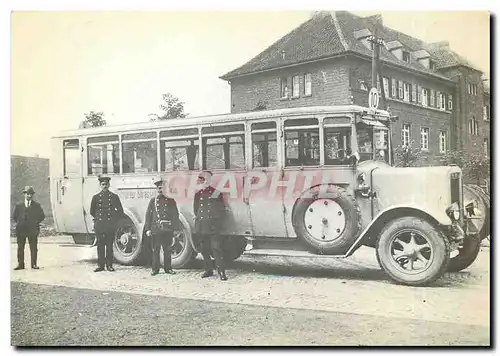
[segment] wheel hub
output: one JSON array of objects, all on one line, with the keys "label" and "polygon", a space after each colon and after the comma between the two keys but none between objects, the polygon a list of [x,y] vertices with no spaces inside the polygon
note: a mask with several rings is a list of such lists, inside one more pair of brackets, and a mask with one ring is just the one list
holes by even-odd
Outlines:
[{"label": "wheel hub", "polygon": [[120,242],[121,244],[126,246],[127,244],[128,246],[129,238],[129,234],[127,233],[125,233],[120,236]]},{"label": "wheel hub", "polygon": [[329,199],[317,199],[311,203],[305,213],[304,218],[305,226],[310,235],[316,240],[324,242],[332,241],[338,238],[344,231],[346,224],[345,213],[338,203]]},{"label": "wheel hub", "polygon": [[399,233],[394,239],[392,243],[392,255],[399,267],[407,273],[418,273],[428,268],[432,259],[433,253],[432,247],[426,237],[414,231],[408,231],[410,232]]}]

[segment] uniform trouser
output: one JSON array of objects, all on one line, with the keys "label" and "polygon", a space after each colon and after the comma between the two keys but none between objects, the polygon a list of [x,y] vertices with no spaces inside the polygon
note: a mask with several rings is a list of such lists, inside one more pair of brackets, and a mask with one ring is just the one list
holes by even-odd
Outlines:
[{"label": "uniform trouser", "polygon": [[104,268],[106,264],[106,266],[111,267],[113,264],[113,244],[115,232],[114,230],[110,230],[106,231],[102,231],[96,232],[97,240],[97,245],[98,263],[99,267]]},{"label": "uniform trouser", "polygon": [[155,233],[151,235],[152,241],[152,248],[153,252],[152,259],[152,272],[158,272],[160,268],[160,250],[163,246],[164,262],[164,271],[172,269],[171,262],[171,256],[173,233],[171,232],[166,232],[164,233]]},{"label": "uniform trouser", "polygon": [[225,271],[225,266],[223,257],[222,246],[222,238],[218,235],[213,234],[209,235],[201,235],[202,249],[202,254],[204,261],[204,265],[205,271],[213,271],[213,266],[211,257],[212,255],[215,259],[216,266],[219,271]]},{"label": "uniform trouser", "polygon": [[31,266],[37,266],[37,253],[38,233],[38,229],[30,231],[31,230],[20,230],[16,232],[18,249],[17,251],[18,265],[24,268],[24,253],[26,241],[26,237],[28,240],[30,249],[31,261]]}]

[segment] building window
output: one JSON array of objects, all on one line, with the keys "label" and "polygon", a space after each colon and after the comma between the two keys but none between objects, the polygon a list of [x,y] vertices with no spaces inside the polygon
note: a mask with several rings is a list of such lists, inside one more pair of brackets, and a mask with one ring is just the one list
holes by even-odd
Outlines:
[{"label": "building window", "polygon": [[467,88],[468,94],[472,94],[472,87],[471,83],[467,83]]},{"label": "building window", "polygon": [[439,134],[439,152],[442,153],[446,153],[447,149],[447,132],[445,131],[440,131]]},{"label": "building window", "polygon": [[300,78],[297,74],[297,76],[293,76],[292,81],[292,97],[299,97],[300,93]]},{"label": "building window", "polygon": [[407,102],[410,102],[410,85],[409,83],[405,83],[403,84],[404,90],[404,95],[403,100]]},{"label": "building window", "polygon": [[440,93],[439,100],[439,106],[440,110],[446,110],[446,97],[445,93]]},{"label": "building window", "polygon": [[428,106],[428,89],[424,88],[422,88],[422,105],[424,106]]},{"label": "building window", "polygon": [[431,89],[430,92],[430,105],[431,107],[435,107],[436,105],[435,106],[436,93],[434,89]]},{"label": "building window", "polygon": [[429,69],[434,71],[435,69],[436,71],[436,63],[434,61],[430,60],[429,61]]},{"label": "building window", "polygon": [[398,97],[399,99],[403,99],[404,96],[403,83],[400,79],[398,82]]},{"label": "building window", "polygon": [[485,121],[489,121],[490,117],[490,109],[489,105],[485,105],[483,108],[483,118]]},{"label": "building window", "polygon": [[397,97],[396,88],[396,79],[394,78],[392,78],[391,95],[391,97],[395,98]]},{"label": "building window", "polygon": [[401,138],[402,146],[404,147],[408,147],[410,143],[410,124],[403,124],[402,127],[402,140]]},{"label": "building window", "polygon": [[387,77],[383,77],[383,85],[385,97],[388,98],[389,96],[389,79]]},{"label": "building window", "polygon": [[452,95],[450,94],[448,94],[448,109],[450,112],[453,108],[453,104]]},{"label": "building window", "polygon": [[485,155],[489,156],[488,141],[488,140],[486,137],[483,141],[483,145],[484,153]]},{"label": "building window", "polygon": [[421,149],[427,151],[429,150],[429,128],[421,128]]},{"label": "building window", "polygon": [[410,63],[410,53],[407,51],[403,51],[402,54],[402,58],[404,62]]},{"label": "building window", "polygon": [[477,86],[478,85],[474,84],[472,86],[473,91],[473,95],[475,95],[476,97],[477,93]]},{"label": "building window", "polygon": [[417,103],[420,104],[422,103],[422,88],[421,86],[417,86]]},{"label": "building window", "polygon": [[363,80],[359,80],[359,84],[360,90],[364,91],[368,91],[368,87],[365,81]]},{"label": "building window", "polygon": [[288,79],[286,78],[281,78],[280,83],[280,88],[281,86],[280,93],[280,97],[283,98],[288,98]]},{"label": "building window", "polygon": [[474,135],[478,135],[478,123],[474,116],[473,115],[472,119],[469,119],[469,127],[468,125],[469,134]]},{"label": "building window", "polygon": [[304,94],[305,96],[309,96],[312,95],[312,77],[311,73],[308,73],[304,74]]},{"label": "building window", "polygon": [[415,103],[417,102],[417,87],[414,83],[412,86],[412,88],[411,101]]}]

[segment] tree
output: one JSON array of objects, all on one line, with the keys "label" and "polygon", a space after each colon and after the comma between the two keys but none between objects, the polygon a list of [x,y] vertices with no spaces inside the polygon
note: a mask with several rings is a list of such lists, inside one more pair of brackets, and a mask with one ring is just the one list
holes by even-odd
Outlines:
[{"label": "tree", "polygon": [[85,120],[83,120],[80,124],[80,128],[98,127],[107,125],[106,124],[106,120],[103,118],[104,114],[103,112],[98,112],[90,111],[89,113],[85,113]]},{"label": "tree", "polygon": [[400,146],[395,147],[394,152],[395,166],[400,167],[414,167],[421,166],[424,162],[425,158],[420,148],[415,148],[411,146]]},{"label": "tree", "polygon": [[184,102],[182,102],[176,97],[169,93],[162,95],[163,103],[159,105],[160,109],[165,112],[162,115],[150,114],[150,121],[154,121],[171,119],[180,118],[185,118],[188,114],[184,112]]},{"label": "tree", "polygon": [[475,183],[479,185],[490,178],[490,158],[486,155],[477,151],[471,153],[463,150],[449,150],[441,160],[441,164],[446,165],[456,165],[461,168],[466,182]]}]

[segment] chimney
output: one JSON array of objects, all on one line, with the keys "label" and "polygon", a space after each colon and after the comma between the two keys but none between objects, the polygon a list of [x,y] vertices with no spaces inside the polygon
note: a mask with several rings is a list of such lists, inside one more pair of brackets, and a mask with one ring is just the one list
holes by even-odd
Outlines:
[{"label": "chimney", "polygon": [[379,26],[383,26],[383,18],[381,14],[376,14],[371,16],[365,17],[365,19],[372,23],[374,25]]}]

